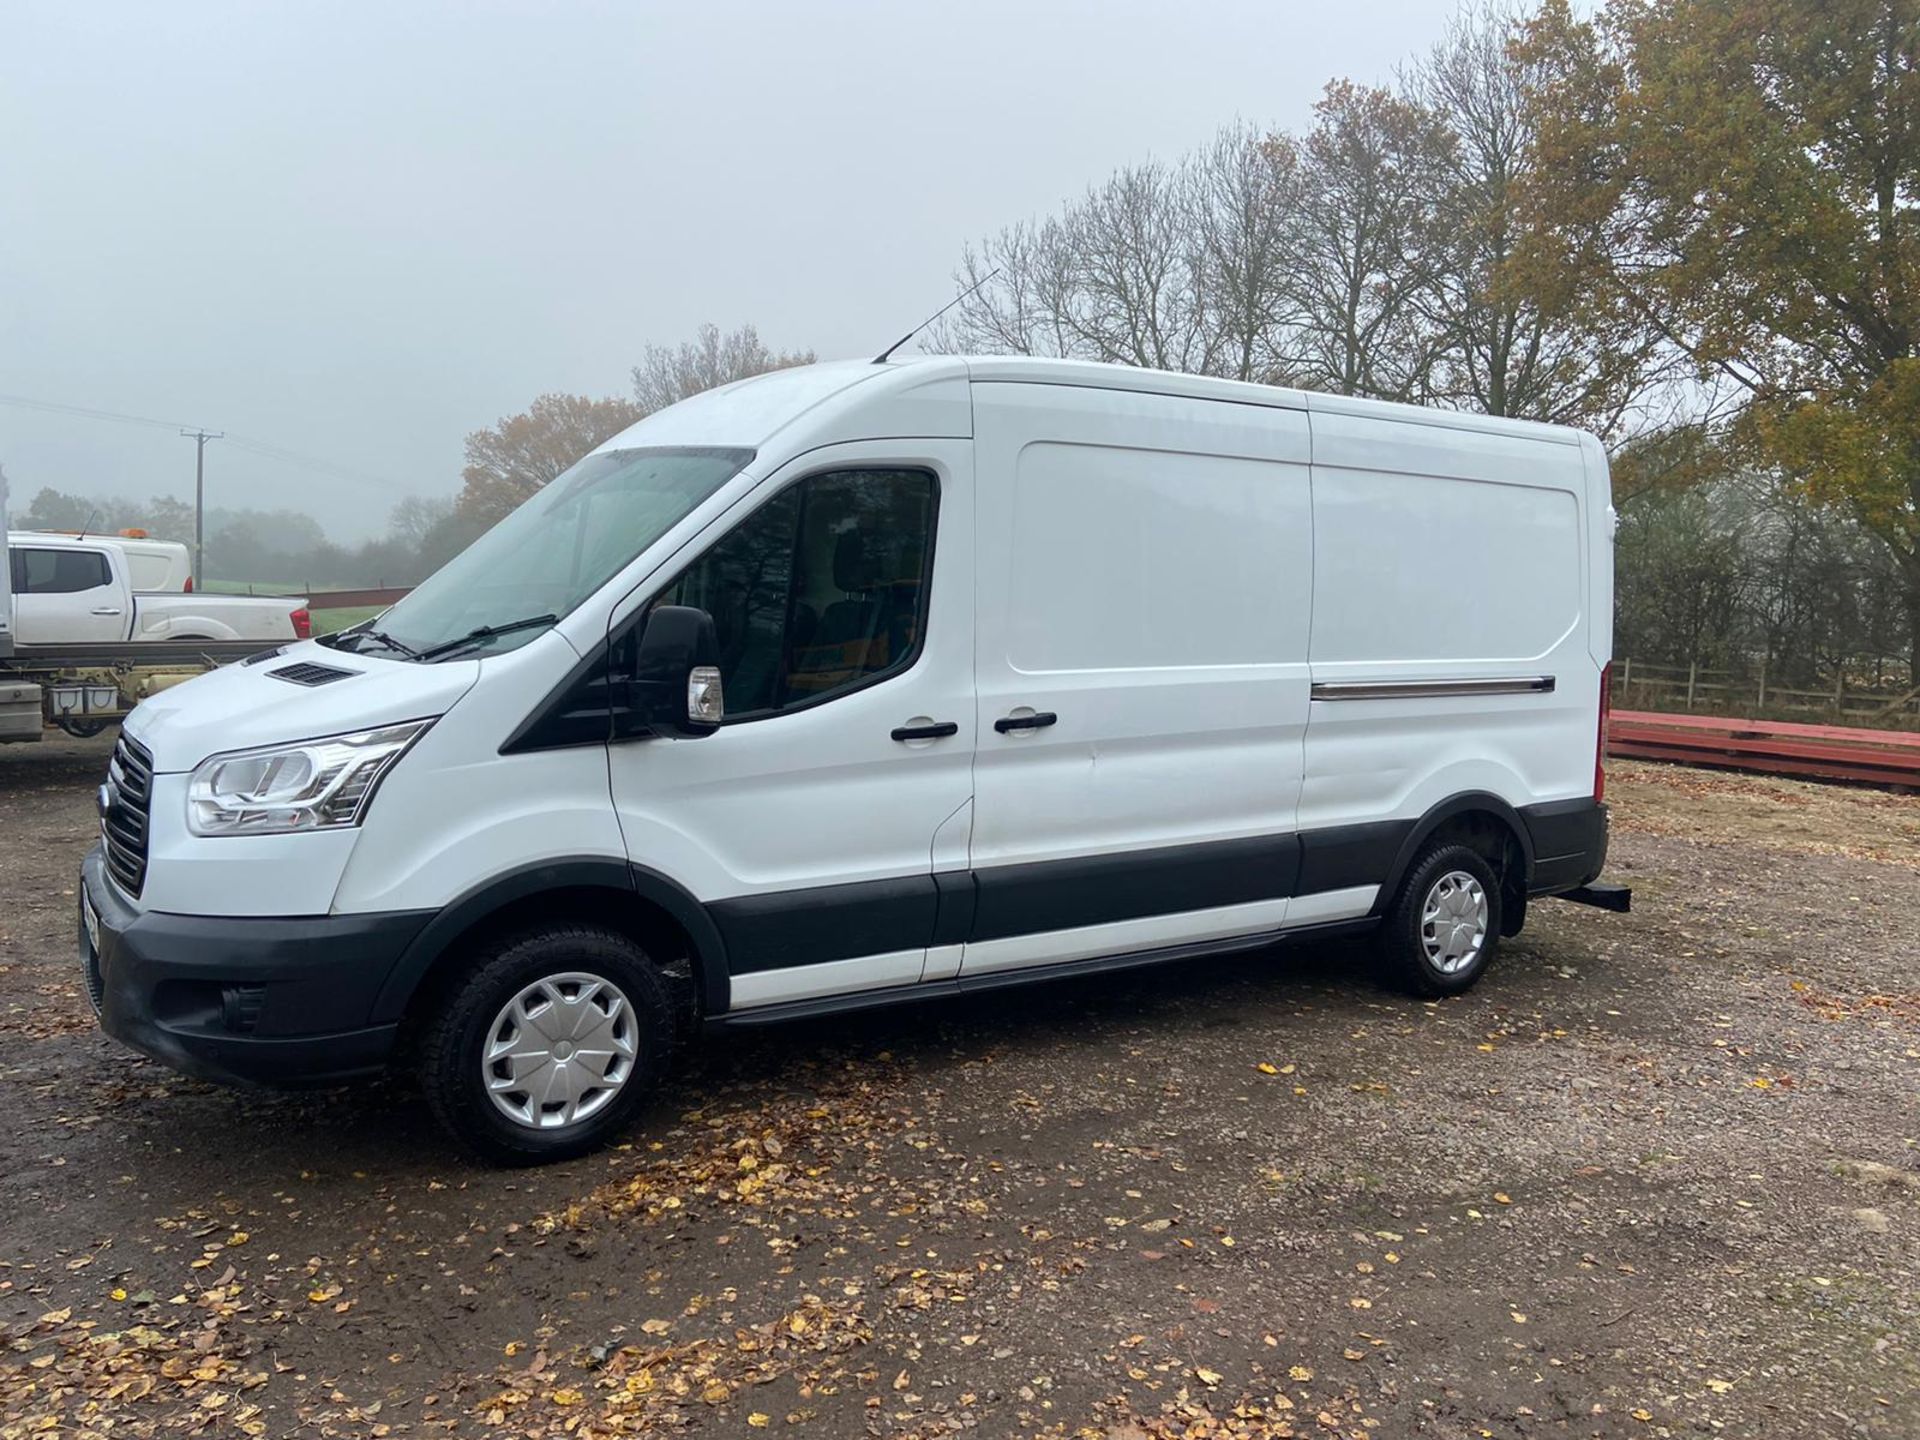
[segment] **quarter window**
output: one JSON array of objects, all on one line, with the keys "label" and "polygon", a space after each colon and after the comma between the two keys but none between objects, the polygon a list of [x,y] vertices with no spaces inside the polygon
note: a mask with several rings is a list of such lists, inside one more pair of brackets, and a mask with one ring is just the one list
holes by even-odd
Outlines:
[{"label": "quarter window", "polygon": [[12,553],[12,588],[18,594],[53,594],[76,593],[108,585],[111,578],[106,556],[97,551],[23,548]]},{"label": "quarter window", "polygon": [[902,670],[913,661],[924,629],[936,496],[934,476],[917,470],[858,470],[819,474],[781,492],[724,536],[659,596],[659,603],[696,606],[713,615],[721,652],[727,718],[748,719],[816,703]]}]

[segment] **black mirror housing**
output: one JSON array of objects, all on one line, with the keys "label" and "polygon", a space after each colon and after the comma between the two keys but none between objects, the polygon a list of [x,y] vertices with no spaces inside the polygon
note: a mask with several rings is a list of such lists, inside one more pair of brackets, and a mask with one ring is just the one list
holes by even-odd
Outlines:
[{"label": "black mirror housing", "polygon": [[718,645],[714,619],[704,610],[687,606],[659,605],[649,612],[636,649],[633,678],[630,683],[630,715],[651,734],[689,739],[702,738],[718,730],[723,713]]}]

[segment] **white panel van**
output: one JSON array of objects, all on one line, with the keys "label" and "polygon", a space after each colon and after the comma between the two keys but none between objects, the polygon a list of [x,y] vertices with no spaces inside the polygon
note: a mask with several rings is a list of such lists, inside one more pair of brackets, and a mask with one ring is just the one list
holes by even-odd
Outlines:
[{"label": "white panel van", "polygon": [[446,1124],[487,1156],[524,1161],[577,1153],[614,1135],[643,1101],[679,1031],[885,1004],[1366,929],[1397,980],[1428,997],[1473,985],[1536,898],[1555,894],[1624,909],[1625,891],[1597,884],[1607,840],[1601,764],[1612,607],[1612,508],[1601,446],[1568,430],[1123,368],[1038,360],[937,358],[796,368],[719,389],[652,416],[596,450],[377,620],[204,676],[146,701],[128,719],[101,795],[102,842],[84,862],[80,945],[89,986],[107,1032],[188,1072],[224,1079],[330,1083],[407,1062]]}]

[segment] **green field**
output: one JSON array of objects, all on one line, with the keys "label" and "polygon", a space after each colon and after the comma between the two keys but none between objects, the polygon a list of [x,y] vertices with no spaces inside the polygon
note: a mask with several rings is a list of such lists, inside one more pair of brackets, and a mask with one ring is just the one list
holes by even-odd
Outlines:
[{"label": "green field", "polygon": [[[313,611],[313,635],[326,636],[368,620],[385,609],[384,605],[354,605],[343,611]],[[206,584],[193,583],[211,595],[304,595],[308,592],[300,586],[275,584],[258,580],[249,584],[243,580],[207,580]]]},{"label": "green field", "polygon": [[307,589],[298,583],[224,581],[217,579],[202,580],[195,578],[196,589],[209,593],[241,595],[272,596],[276,595],[301,596],[307,593]]},{"label": "green field", "polygon": [[318,610],[312,612],[313,631],[315,635],[331,634],[380,614],[385,607],[376,606]]},{"label": "green field", "polygon": [[[223,581],[218,579],[195,584],[206,593],[266,596],[277,595],[300,596],[307,593],[304,587],[293,583]],[[378,615],[384,606],[331,609],[316,609],[312,611],[313,630],[316,635],[331,634]]]}]

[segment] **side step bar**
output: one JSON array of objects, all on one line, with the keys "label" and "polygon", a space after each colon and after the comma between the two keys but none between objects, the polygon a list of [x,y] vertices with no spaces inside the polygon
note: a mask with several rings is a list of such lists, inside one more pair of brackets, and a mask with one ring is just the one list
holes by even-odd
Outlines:
[{"label": "side step bar", "polygon": [[1630,886],[1596,881],[1589,884],[1551,897],[1574,903],[1582,904],[1617,913],[1630,913],[1632,894]]}]

